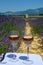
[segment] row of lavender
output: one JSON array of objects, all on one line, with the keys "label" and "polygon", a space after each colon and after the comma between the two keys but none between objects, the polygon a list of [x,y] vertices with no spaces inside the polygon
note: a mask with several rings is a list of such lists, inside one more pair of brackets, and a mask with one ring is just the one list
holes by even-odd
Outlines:
[{"label": "row of lavender", "polygon": [[19,31],[23,29],[26,22],[23,18],[19,17],[9,16],[0,16],[0,42],[7,43],[9,43],[8,36],[9,36],[9,32],[12,30],[18,30]]}]

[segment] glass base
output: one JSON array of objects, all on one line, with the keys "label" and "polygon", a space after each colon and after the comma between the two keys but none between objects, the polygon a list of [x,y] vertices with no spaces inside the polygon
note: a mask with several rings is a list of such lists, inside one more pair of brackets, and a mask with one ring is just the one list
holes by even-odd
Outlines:
[{"label": "glass base", "polygon": [[29,65],[33,64],[33,61],[28,59],[26,60],[24,60],[23,63],[27,65]]},{"label": "glass base", "polygon": [[15,58],[16,59],[13,58],[9,60],[12,62],[17,62],[19,60]]},{"label": "glass base", "polygon": [[26,56],[20,56],[19,59],[23,61],[24,64],[29,65],[33,64],[33,61],[31,60]]},{"label": "glass base", "polygon": [[14,62],[18,61],[17,56],[14,54],[10,54],[6,56],[10,59],[8,60],[13,62],[16,61]]}]

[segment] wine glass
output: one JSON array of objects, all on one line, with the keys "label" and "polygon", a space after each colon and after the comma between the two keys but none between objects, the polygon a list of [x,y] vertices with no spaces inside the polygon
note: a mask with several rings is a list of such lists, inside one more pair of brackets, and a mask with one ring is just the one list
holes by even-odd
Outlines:
[{"label": "wine glass", "polygon": [[24,34],[23,39],[27,47],[27,59],[24,61],[23,62],[28,65],[28,64],[32,64],[33,62],[34,61],[30,60],[28,54],[30,45],[33,39],[33,38],[32,34],[27,34],[29,35],[25,35]]},{"label": "wine glass", "polygon": [[[19,40],[19,32],[18,31],[14,31],[14,30],[10,32],[10,34],[9,39],[10,39],[13,50],[14,53],[14,50],[17,51],[16,46]],[[13,57],[13,61],[15,59],[14,55]]]}]

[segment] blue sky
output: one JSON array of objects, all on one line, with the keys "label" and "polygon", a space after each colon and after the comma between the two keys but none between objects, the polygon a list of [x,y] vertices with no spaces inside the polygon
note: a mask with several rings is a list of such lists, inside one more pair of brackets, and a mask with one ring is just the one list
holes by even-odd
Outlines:
[{"label": "blue sky", "polygon": [[16,12],[14,11],[21,11],[29,9],[33,9],[43,7],[43,0],[0,0],[0,12],[12,11]]}]

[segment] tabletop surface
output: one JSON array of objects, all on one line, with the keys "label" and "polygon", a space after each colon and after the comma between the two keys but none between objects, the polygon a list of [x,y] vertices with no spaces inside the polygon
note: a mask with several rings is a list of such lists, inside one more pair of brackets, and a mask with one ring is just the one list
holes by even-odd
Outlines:
[{"label": "tabletop surface", "polygon": [[[10,53],[6,53],[5,58],[1,63],[0,61],[0,65],[43,65],[43,62],[41,56],[37,54],[28,54],[29,58],[30,61],[31,59],[32,63],[28,64],[29,60],[28,62],[26,61],[28,63],[25,63],[25,60],[20,59],[21,56],[24,57],[22,56],[27,57],[27,54],[23,53],[16,53],[8,52]],[[16,56],[16,59],[13,58],[13,59],[7,56],[11,54],[12,54]],[[12,56],[11,55],[11,57],[12,57]]]}]

